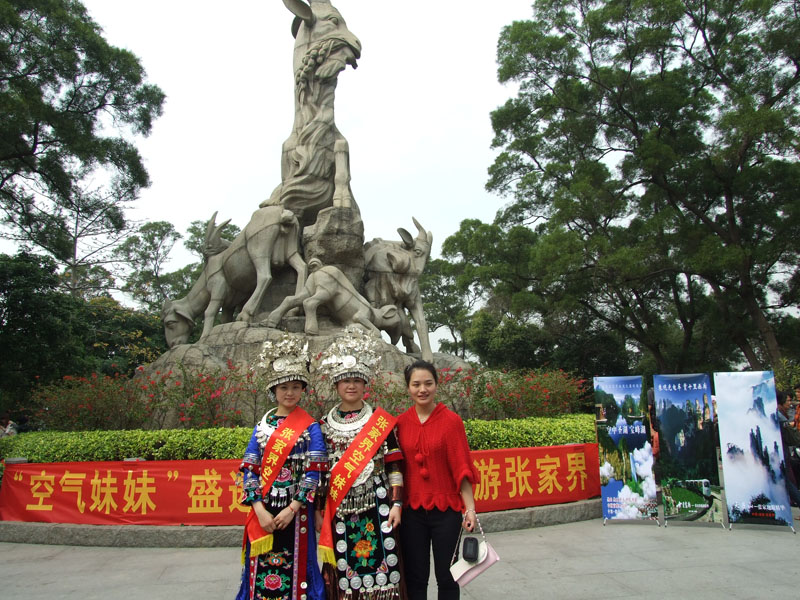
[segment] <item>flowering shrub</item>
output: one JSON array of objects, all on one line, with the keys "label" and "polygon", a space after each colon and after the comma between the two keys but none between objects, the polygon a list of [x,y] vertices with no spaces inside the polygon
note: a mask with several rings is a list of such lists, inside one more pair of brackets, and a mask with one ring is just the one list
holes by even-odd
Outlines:
[{"label": "flowering shrub", "polygon": [[100,376],[96,374],[86,377],[63,376],[62,381],[40,386],[35,389],[32,399],[31,419],[33,427],[64,431],[94,430],[101,429],[127,429],[141,427],[148,419],[145,406],[140,397],[132,387],[128,377],[117,373],[113,376]]},{"label": "flowering shrub", "polygon": [[[147,373],[141,366],[132,379],[117,374],[113,376],[65,377],[60,382],[40,386],[34,391],[31,418],[33,428],[60,431],[176,428],[181,429],[251,426],[258,421],[269,406],[268,393],[253,372],[229,363],[220,371],[197,371],[181,368],[177,371]],[[548,417],[580,412],[587,409],[586,382],[561,371],[514,371],[504,372],[457,368],[440,370],[437,398],[466,419],[492,420],[531,417]],[[396,415],[406,410],[410,404],[402,375],[383,371],[371,381],[366,391],[365,400]],[[339,401],[336,392],[324,380],[310,388],[302,407],[317,418]]]},{"label": "flowering shrub", "polygon": [[228,361],[226,370],[216,371],[196,372],[181,368],[179,373],[156,371],[154,376],[144,377],[143,367],[139,367],[138,385],[145,397],[146,413],[156,428],[162,428],[166,424],[173,424],[179,428],[233,427],[254,421],[260,415],[258,398],[262,393],[254,380],[253,372],[244,370]]},{"label": "flowering shrub", "polygon": [[242,369],[229,362],[226,369],[216,372],[197,372],[181,368],[179,373],[157,371],[149,374],[139,367],[135,376],[130,378],[117,374],[113,376],[65,377],[59,382],[35,388],[33,396],[31,420],[34,428],[60,431],[136,429],[233,427],[252,423],[264,413],[263,398],[265,394],[254,381],[253,373]]},{"label": "flowering shrub", "polygon": [[[514,418],[558,416],[564,414],[584,412],[591,406],[587,393],[586,380],[576,378],[561,370],[549,371],[542,370],[501,372],[475,369],[445,369],[438,370],[437,400],[446,404],[465,419],[483,419],[490,420]],[[372,381],[367,392],[367,399],[394,414],[402,413],[410,405],[404,381],[391,373],[384,373]]]}]

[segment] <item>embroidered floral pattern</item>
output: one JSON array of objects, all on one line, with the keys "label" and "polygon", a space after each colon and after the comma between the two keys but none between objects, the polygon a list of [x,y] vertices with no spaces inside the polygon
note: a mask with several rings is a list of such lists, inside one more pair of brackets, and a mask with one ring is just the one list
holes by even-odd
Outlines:
[{"label": "embroidered floral pattern", "polygon": [[268,599],[284,598],[291,588],[291,574],[292,566],[290,553],[286,551],[280,552],[271,552],[259,557],[259,567],[256,579],[256,599]]},{"label": "embroidered floral pattern", "polygon": [[377,537],[373,520],[369,516],[359,519],[355,513],[348,524],[349,531],[348,537],[352,543],[351,556],[355,558],[354,564],[363,567],[374,567],[376,563],[375,557],[373,556],[377,543]]}]

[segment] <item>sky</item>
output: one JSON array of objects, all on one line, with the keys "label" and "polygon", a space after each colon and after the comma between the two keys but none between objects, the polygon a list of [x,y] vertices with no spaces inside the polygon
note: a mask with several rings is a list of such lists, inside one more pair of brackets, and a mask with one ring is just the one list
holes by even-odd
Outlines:
[{"label": "sky", "polygon": [[[508,200],[485,191],[487,171],[498,151],[491,149],[490,112],[514,95],[515,87],[497,82],[496,45],[502,26],[532,17],[532,0],[503,0],[474,2],[411,0],[390,3],[377,0],[333,0],[351,30],[363,43],[357,71],[349,67],[339,75],[334,120],[350,145],[351,187],[365,226],[365,238],[399,239],[398,226],[415,233],[412,216],[434,235],[433,257],[439,256],[442,240],[456,232],[465,217],[489,221]],[[240,229],[280,181],[280,150],[293,121],[292,15],[280,0],[243,0],[226,4],[207,0],[84,0],[85,5],[111,44],[131,50],[145,66],[149,82],[160,86],[167,96],[163,116],[156,120],[150,137],[136,139],[153,183],[141,195],[130,215],[134,220],[168,220],[183,234],[192,220],[206,220],[218,210],[217,223],[230,218]],[[174,270],[196,260],[178,243],[167,268]]]}]

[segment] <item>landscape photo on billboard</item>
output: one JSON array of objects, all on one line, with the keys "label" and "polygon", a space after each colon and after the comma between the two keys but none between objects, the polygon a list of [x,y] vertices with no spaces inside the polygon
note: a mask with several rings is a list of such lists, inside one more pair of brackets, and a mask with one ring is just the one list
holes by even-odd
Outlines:
[{"label": "landscape photo on billboard", "polygon": [[714,382],[726,501],[730,523],[747,523],[792,525],[791,507],[785,484],[785,467],[777,408],[775,384],[772,372],[714,373]]},{"label": "landscape photo on billboard", "polygon": [[649,437],[649,422],[646,403],[642,396],[642,376],[626,376],[622,377],[594,377],[594,392],[600,464],[601,492],[603,515],[605,519],[636,519],[657,518],[656,486],[653,471],[653,455]]},{"label": "landscape photo on billboard", "polygon": [[724,509],[719,479],[716,448],[715,413],[709,374],[654,375],[654,421],[651,425],[657,438],[655,457],[655,469],[657,480],[661,487],[665,519],[679,521],[722,522]]}]

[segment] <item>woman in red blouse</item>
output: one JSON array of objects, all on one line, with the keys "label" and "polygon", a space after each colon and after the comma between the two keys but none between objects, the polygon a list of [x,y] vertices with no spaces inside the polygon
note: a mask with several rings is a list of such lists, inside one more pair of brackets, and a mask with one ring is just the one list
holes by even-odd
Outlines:
[{"label": "woman in red blouse", "polygon": [[404,472],[405,500],[402,526],[400,530],[408,600],[426,600],[430,568],[430,555],[432,546],[439,600],[459,599],[459,587],[450,574],[449,567],[458,539],[460,527],[472,532],[476,524],[476,518],[473,488],[477,475],[471,460],[463,422],[460,417],[435,399],[438,379],[435,367],[426,361],[417,361],[405,369],[405,378],[413,405],[398,418],[397,429],[399,445],[405,458]]}]

